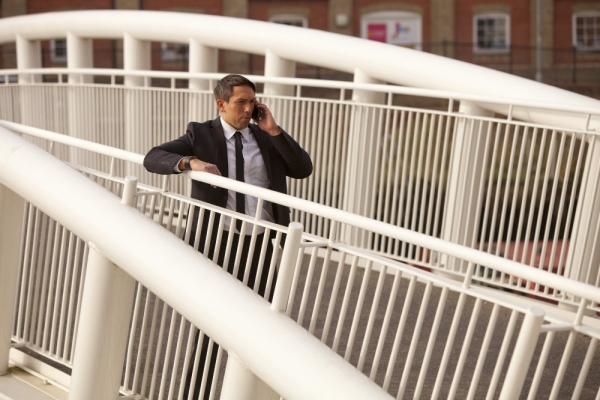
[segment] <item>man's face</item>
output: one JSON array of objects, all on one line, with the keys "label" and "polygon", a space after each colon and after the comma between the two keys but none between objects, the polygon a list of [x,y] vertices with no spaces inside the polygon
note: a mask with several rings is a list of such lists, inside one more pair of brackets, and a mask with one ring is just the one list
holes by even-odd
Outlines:
[{"label": "man's face", "polygon": [[234,86],[232,95],[227,103],[221,99],[217,100],[217,105],[224,121],[236,129],[240,130],[247,127],[250,122],[251,116],[254,108],[255,100],[255,94],[251,87],[247,86]]}]

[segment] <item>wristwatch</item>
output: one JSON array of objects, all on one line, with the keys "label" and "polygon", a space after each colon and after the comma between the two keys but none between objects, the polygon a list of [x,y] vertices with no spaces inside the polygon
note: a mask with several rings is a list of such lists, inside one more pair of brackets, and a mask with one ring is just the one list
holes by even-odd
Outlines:
[{"label": "wristwatch", "polygon": [[197,159],[197,157],[193,156],[187,156],[185,157],[184,158],[184,162],[185,170],[191,170],[190,160],[191,161],[193,159]]}]

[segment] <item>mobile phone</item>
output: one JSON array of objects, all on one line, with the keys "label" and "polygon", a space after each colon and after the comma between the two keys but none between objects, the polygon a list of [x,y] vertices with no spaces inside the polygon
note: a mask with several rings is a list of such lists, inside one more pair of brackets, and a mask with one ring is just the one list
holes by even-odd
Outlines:
[{"label": "mobile phone", "polygon": [[251,116],[254,121],[257,122],[259,121],[262,111],[255,105]]}]

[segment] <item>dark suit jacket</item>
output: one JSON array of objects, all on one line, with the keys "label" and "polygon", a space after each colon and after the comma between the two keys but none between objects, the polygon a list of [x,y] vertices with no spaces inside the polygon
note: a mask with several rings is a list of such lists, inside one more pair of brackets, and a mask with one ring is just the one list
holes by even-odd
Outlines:
[{"label": "dark suit jacket", "polygon": [[[152,148],[145,157],[144,166],[148,171],[160,174],[174,174],[173,169],[183,156],[194,156],[203,161],[216,165],[223,176],[228,176],[228,164],[226,142],[221,123],[220,118],[202,123],[190,122],[184,135],[177,139]],[[286,176],[298,179],[307,178],[312,172],[312,162],[309,156],[292,137],[282,130],[281,134],[273,137],[254,124],[248,125],[256,139],[263,158],[270,182],[270,189],[283,193],[287,193]],[[194,180],[192,184],[192,197],[221,207],[226,207],[227,197],[227,189],[212,186],[208,184]],[[278,204],[273,204],[274,221],[287,227],[290,221],[289,208]]]}]

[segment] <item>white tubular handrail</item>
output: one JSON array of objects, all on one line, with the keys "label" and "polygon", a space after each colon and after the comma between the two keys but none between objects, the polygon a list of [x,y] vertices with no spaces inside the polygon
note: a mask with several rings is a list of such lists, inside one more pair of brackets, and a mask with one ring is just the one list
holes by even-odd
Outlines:
[{"label": "white tubular handrail", "polygon": [[[286,399],[392,399],[381,388],[283,314],[271,311],[269,303],[248,290],[242,290],[238,281],[184,242],[113,195],[37,147],[4,128],[0,128],[0,182],[53,218],[87,242],[92,242],[100,252],[220,343],[226,348],[231,350],[259,377]],[[37,167],[33,173],[31,169],[32,159]]]},{"label": "white tubular handrail", "polygon": [[84,140],[66,135],[56,133],[45,130],[24,125],[3,120],[0,120],[0,126],[13,131],[33,136],[53,142],[59,143],[111,157],[141,165],[143,162],[144,156],[140,154]]},{"label": "white tubular handrail", "polygon": [[[508,97],[495,97],[483,94],[473,94],[461,92],[387,85],[315,79],[283,77],[267,77],[259,75],[245,75],[255,83],[272,83],[308,87],[323,88],[343,90],[358,90],[414,96],[419,96],[459,102],[465,101],[499,107],[513,108],[513,111],[528,109],[551,111],[567,112],[581,115],[584,125],[577,127],[571,126],[570,129],[579,130],[587,130],[587,121],[582,117],[591,116],[600,117],[600,103],[592,106],[582,106],[552,102],[547,99],[533,101],[514,96]],[[146,77],[168,79],[201,79],[217,81],[225,75],[221,73],[195,73],[176,71],[163,71],[129,70],[94,68],[29,68],[27,69],[8,69],[0,70],[0,76],[8,77],[21,74],[55,75],[60,76],[69,74],[114,77]],[[5,85],[10,81],[5,78]],[[83,82],[78,85],[88,85]]]},{"label": "white tubular handrail", "polygon": [[[511,275],[565,292],[579,296],[592,301],[600,303],[600,292],[597,287],[576,281],[491,254],[386,223],[341,210],[302,199],[257,187],[253,185],[203,172],[186,172],[193,179],[232,190],[243,192],[249,195],[296,209],[300,209],[322,217],[329,218],[345,224],[366,229],[385,236],[403,241],[467,261],[476,265],[482,265],[506,274]],[[22,133],[45,138],[63,144],[63,138],[73,145],[85,145],[87,149],[95,148],[96,153],[115,156],[114,149],[107,151],[110,147],[100,145],[31,127],[10,122],[0,120],[0,126]],[[141,160],[143,156],[119,150],[122,154],[129,153],[128,160]]]},{"label": "white tubular handrail", "polygon": [[[140,40],[181,43],[188,44],[192,38],[202,45],[209,47],[263,55],[271,54],[284,59],[351,73],[360,73],[383,82],[409,86],[505,98],[518,97],[524,100],[560,103],[584,107],[600,107],[600,101],[534,81],[467,63],[410,49],[317,30],[287,26],[265,22],[227,17],[173,12],[149,11],[96,10],[88,11],[53,12],[0,19],[0,43],[16,42],[17,37],[27,40],[44,40],[67,37],[67,32],[82,38],[107,39],[122,39],[125,34]],[[567,128],[582,125],[582,116],[573,113],[529,112],[516,113],[516,118],[539,123],[549,123]],[[481,102],[482,107],[505,114],[510,110],[506,107]],[[590,126],[600,129],[600,117],[590,120]],[[229,32],[245,32],[243,41]],[[301,34],[302,40],[296,40]]]}]

